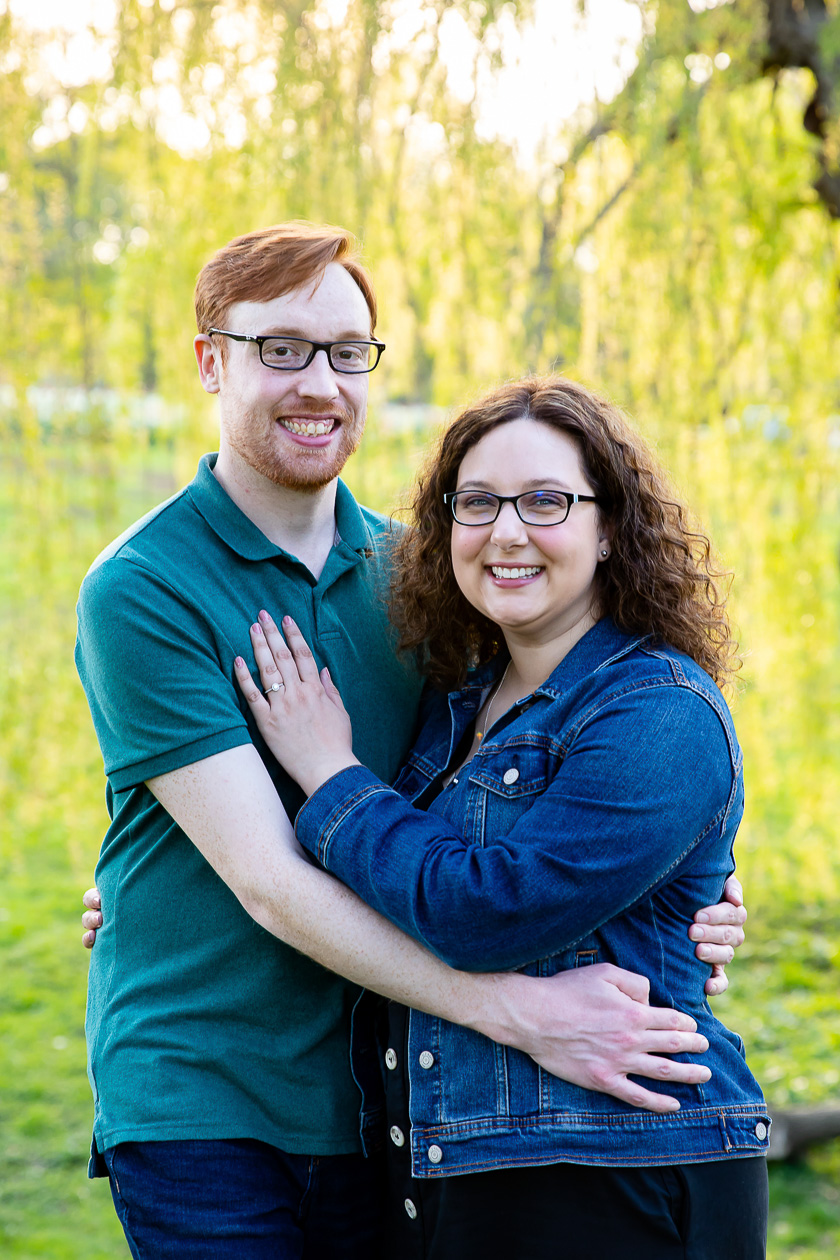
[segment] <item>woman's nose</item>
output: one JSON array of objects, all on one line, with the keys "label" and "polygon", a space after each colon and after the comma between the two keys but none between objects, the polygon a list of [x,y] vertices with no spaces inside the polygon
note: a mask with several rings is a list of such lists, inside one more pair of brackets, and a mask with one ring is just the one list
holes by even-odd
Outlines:
[{"label": "woman's nose", "polygon": [[491,533],[491,541],[502,547],[520,544],[527,541],[527,529],[515,509],[514,503],[508,502],[502,504]]}]

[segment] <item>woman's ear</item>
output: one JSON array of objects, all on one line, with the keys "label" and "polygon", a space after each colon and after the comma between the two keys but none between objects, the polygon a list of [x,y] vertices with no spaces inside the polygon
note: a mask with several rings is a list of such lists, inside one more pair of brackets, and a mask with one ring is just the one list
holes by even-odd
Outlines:
[{"label": "woman's ear", "polygon": [[598,542],[598,548],[599,562],[608,559],[612,550],[612,545],[613,527],[608,521],[602,521],[600,527],[600,536]]}]

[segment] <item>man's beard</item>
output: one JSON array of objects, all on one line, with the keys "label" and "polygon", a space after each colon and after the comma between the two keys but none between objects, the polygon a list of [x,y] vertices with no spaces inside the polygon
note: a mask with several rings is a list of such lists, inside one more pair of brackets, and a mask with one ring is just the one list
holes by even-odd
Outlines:
[{"label": "man's beard", "polygon": [[[295,491],[315,493],[333,481],[340,473],[349,458],[359,446],[364,428],[364,421],[357,422],[347,409],[340,408],[337,419],[338,435],[329,448],[319,447],[308,448],[291,443],[279,447],[274,435],[274,425],[280,425],[279,419],[274,421],[271,430],[255,434],[260,422],[251,416],[246,416],[243,423],[227,433],[231,446],[249,466],[274,484]],[[329,414],[336,416],[336,407]]]}]

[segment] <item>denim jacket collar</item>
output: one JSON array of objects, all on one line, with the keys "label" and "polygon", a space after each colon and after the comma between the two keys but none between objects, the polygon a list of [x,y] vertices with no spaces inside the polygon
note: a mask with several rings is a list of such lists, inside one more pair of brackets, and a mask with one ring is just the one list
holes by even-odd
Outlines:
[{"label": "denim jacket collar", "polygon": [[[553,700],[562,695],[583,676],[594,673],[628,655],[644,643],[652,640],[650,633],[631,636],[617,627],[610,617],[604,617],[597,622],[570,650],[558,664],[546,681],[538,686],[531,695],[543,695]],[[463,688],[450,694],[450,700],[457,696],[474,701],[498,680],[510,659],[505,652],[496,656],[489,662],[470,672]]]}]

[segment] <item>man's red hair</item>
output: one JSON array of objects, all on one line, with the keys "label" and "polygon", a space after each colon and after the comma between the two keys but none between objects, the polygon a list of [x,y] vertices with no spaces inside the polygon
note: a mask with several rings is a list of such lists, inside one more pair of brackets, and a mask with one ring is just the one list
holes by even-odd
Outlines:
[{"label": "man's red hair", "polygon": [[376,298],[369,275],[359,260],[359,248],[353,236],[344,229],[302,221],[292,221],[245,234],[232,240],[213,255],[198,275],[194,297],[198,333],[205,333],[212,327],[225,328],[230,306],[241,301],[265,302],[308,284],[317,285],[329,263],[336,262],[343,266],[361,290],[370,311],[372,334],[375,328],[377,315]]}]

